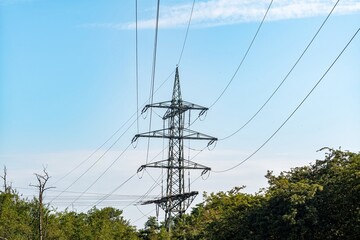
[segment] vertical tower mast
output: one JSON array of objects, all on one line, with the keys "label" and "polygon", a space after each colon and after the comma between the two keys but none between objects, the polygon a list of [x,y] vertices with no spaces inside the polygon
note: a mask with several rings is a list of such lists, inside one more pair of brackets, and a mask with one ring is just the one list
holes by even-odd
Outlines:
[{"label": "vertical tower mast", "polygon": [[145,168],[167,168],[166,193],[160,198],[144,202],[143,204],[156,204],[165,211],[165,223],[168,228],[173,217],[180,216],[185,212],[195,198],[198,192],[194,191],[185,192],[185,178],[184,174],[186,169],[198,169],[203,170],[203,173],[211,170],[209,167],[196,163],[184,158],[184,139],[199,140],[208,140],[210,145],[215,142],[217,138],[207,135],[185,128],[185,111],[196,110],[200,111],[199,116],[203,115],[208,109],[199,105],[188,102],[182,100],[178,68],[177,66],[176,70],[172,96],[172,100],[163,102],[146,105],[142,112],[146,112],[148,108],[164,108],[166,111],[162,119],[167,122],[167,128],[135,135],[132,141],[136,141],[139,137],[156,138],[165,138],[169,140],[168,157],[167,159],[147,164],[140,167],[138,171],[141,171]]}]

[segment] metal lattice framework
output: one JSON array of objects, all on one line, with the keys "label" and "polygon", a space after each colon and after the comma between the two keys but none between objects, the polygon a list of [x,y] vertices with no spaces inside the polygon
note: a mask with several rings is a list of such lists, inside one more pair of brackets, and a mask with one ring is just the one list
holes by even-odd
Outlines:
[{"label": "metal lattice framework", "polygon": [[210,145],[215,142],[217,138],[188,129],[184,127],[185,119],[185,111],[196,110],[200,111],[199,115],[205,114],[208,108],[182,100],[178,68],[177,66],[176,70],[172,98],[172,100],[163,102],[146,105],[142,112],[146,112],[149,108],[160,108],[167,109],[162,119],[167,122],[167,128],[135,135],[132,141],[136,141],[139,137],[154,138],[165,138],[169,140],[168,156],[167,159],[147,164],[140,167],[138,171],[141,171],[145,168],[163,168],[167,170],[166,191],[161,198],[144,202],[141,204],[155,204],[165,211],[165,226],[170,227],[172,217],[180,216],[185,212],[199,192],[193,191],[186,192],[185,187],[185,180],[184,176],[185,170],[203,170],[203,174],[211,169],[209,167],[196,163],[184,158],[184,139],[197,140],[208,140]]}]

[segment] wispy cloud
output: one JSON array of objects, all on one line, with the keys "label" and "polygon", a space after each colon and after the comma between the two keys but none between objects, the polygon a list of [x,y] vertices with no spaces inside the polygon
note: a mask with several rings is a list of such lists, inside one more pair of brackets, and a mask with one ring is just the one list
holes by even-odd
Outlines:
[{"label": "wispy cloud", "polygon": [[[270,1],[268,0],[208,0],[204,1],[196,1],[192,19],[192,26],[201,28],[206,27],[210,27],[222,25],[228,25],[247,22],[256,22],[261,20],[265,12]],[[326,15],[337,1],[311,0],[281,0],[274,2],[268,15],[267,21],[283,20],[288,19],[305,18]],[[190,2],[186,4],[180,4],[169,6],[162,6],[160,15],[159,24],[160,28],[175,28],[187,26],[192,3]],[[339,3],[334,14],[349,14],[360,13],[360,2],[357,0],[344,0]],[[127,23],[88,24],[87,27],[100,27],[120,29],[135,29],[135,22]],[[155,22],[154,18],[139,20],[138,25],[139,29],[147,29],[154,28]]]}]

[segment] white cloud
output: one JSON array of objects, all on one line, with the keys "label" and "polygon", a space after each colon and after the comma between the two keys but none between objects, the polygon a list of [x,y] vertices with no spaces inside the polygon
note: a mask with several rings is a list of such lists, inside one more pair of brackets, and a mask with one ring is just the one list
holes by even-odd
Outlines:
[{"label": "white cloud", "polygon": [[[245,22],[253,22],[260,21],[263,17],[270,0],[207,0],[209,1],[200,1],[196,2],[192,19],[192,27],[209,27],[223,25],[227,25]],[[304,0],[300,1],[294,0],[285,0],[281,1],[274,1],[266,20],[271,21],[289,19],[314,17],[328,14],[336,1],[310,0]],[[172,28],[183,27],[187,25],[192,3],[177,5],[161,7],[159,24],[160,28]],[[334,13],[337,14],[347,14],[360,13],[360,2],[354,0],[340,1]],[[135,26],[135,22],[123,24],[96,24],[91,26],[115,28],[120,29],[133,29]],[[139,29],[145,29],[154,28],[155,24],[154,18],[139,20],[138,25]]]}]

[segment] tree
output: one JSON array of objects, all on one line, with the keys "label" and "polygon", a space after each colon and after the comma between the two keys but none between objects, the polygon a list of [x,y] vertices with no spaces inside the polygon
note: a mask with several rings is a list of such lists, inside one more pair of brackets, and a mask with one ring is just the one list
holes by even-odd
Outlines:
[{"label": "tree", "polygon": [[358,239],[360,230],[360,210],[359,206],[360,198],[360,154],[353,153],[346,151],[336,150],[325,148],[328,152],[324,160],[318,160],[312,167],[313,179],[323,185],[324,190],[316,196],[312,204],[318,209],[319,227],[315,235],[318,240],[325,235],[327,239]]},{"label": "tree", "polygon": [[[66,210],[62,212],[50,211],[46,206],[42,207],[47,224],[46,232],[43,236],[50,240],[68,240],[77,239],[81,240],[118,239],[139,239],[149,240],[172,239],[202,240],[223,239],[330,239],[358,239],[360,230],[360,154],[340,150],[326,149],[325,160],[319,160],[308,166],[297,167],[283,172],[276,176],[270,170],[266,175],[269,186],[254,194],[247,194],[242,192],[245,187],[236,187],[229,191],[208,194],[204,193],[204,201],[193,208],[190,213],[174,219],[174,226],[170,233],[151,216],[139,232],[123,218],[122,211],[111,207],[101,209],[93,208],[86,213],[69,212]],[[0,191],[0,239],[39,239],[39,206],[41,197],[32,200],[22,199],[19,195],[7,182],[6,168],[4,168],[4,191]],[[40,190],[46,190],[46,174],[39,181]]]},{"label": "tree", "polygon": [[93,208],[88,212],[88,216],[87,220],[91,230],[91,234],[93,239],[129,239],[127,240],[137,239],[137,234],[134,227],[131,227],[128,222],[124,219],[122,215],[122,211],[111,207],[107,207],[102,209]]},{"label": "tree", "polygon": [[10,192],[4,193],[0,193],[0,237],[4,239],[29,239],[33,234],[31,226],[28,224],[31,222],[31,218],[29,214],[32,206],[27,202],[22,200],[19,196],[16,191],[11,189]]},{"label": "tree", "polygon": [[0,176],[1,179],[2,177],[3,181],[4,193],[10,193],[11,191],[11,184],[8,183],[7,178],[7,170],[6,166],[4,166],[3,171],[3,176]]},{"label": "tree", "polygon": [[158,239],[158,234],[160,230],[161,227],[160,227],[156,217],[151,216],[153,217],[149,217],[145,224],[144,229],[141,229],[139,232],[140,238],[144,240],[153,240]]},{"label": "tree", "polygon": [[42,240],[45,238],[44,223],[44,214],[45,210],[44,212],[43,202],[43,195],[46,190],[53,188],[54,187],[46,187],[46,184],[50,178],[50,177],[46,171],[46,168],[43,169],[44,174],[42,175],[35,173],[33,174],[36,176],[38,183],[38,185],[34,185],[30,184],[30,186],[32,186],[38,188],[39,193],[38,196],[38,217],[39,225],[38,223],[39,229],[39,239]]},{"label": "tree", "polygon": [[318,160],[313,164],[285,171],[276,176],[270,171],[265,175],[270,186],[255,194],[245,194],[240,191],[244,188],[238,187],[226,192],[213,193],[205,196],[205,201],[201,204],[197,205],[190,214],[186,214],[182,221],[176,221],[174,232],[181,236],[185,232],[186,239],[357,239],[360,231],[360,154],[326,148],[327,152],[324,160]]}]

